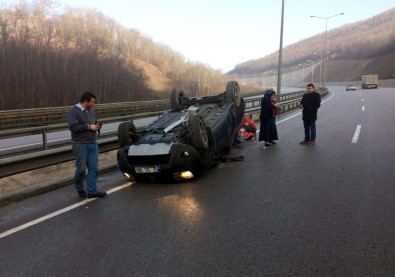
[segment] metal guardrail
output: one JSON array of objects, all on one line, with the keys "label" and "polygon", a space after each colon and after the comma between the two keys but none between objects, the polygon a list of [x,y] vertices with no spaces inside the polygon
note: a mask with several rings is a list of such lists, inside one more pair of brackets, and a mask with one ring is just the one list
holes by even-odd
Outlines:
[{"label": "metal guardrail", "polygon": [[[63,106],[61,107],[39,108],[32,109],[10,110],[0,111],[0,130],[14,129],[35,126],[33,127],[42,126],[53,125],[57,123],[62,123],[67,121],[67,113],[71,106]],[[170,99],[165,99],[163,100],[137,101],[133,102],[125,102],[102,104],[96,104],[94,108],[98,118],[103,119],[122,115],[126,116],[132,114],[136,114],[166,110],[170,108]],[[298,98],[304,92],[295,92],[281,95],[279,102]],[[258,92],[261,96],[264,92]]]},{"label": "metal guardrail", "polygon": [[[11,110],[0,111],[0,129],[13,129],[17,127],[38,126],[43,126],[67,121],[67,113],[71,106],[64,106],[62,107],[40,108],[33,109]],[[95,104],[95,110],[98,118],[107,118],[122,115],[127,115],[140,113],[153,112],[160,110],[165,110],[170,108],[170,102],[169,98],[164,100],[139,101],[133,102],[110,103],[106,104]]]},{"label": "metal guardrail", "polygon": [[[26,154],[16,155],[16,156],[0,159],[0,178],[32,170],[73,160],[74,158],[71,150],[71,146],[65,146],[52,149],[48,149],[47,142],[47,132],[57,130],[67,130],[67,124],[56,124],[58,125],[39,126],[19,129],[0,131],[0,137],[19,136],[26,134],[30,134],[33,132],[42,132],[43,138],[43,144],[42,151]],[[304,91],[281,95],[279,103],[278,114],[283,113],[299,107],[299,103]],[[155,116],[162,114],[166,110],[123,116],[118,116],[99,120],[104,123],[117,122],[140,118],[145,118]],[[117,137],[109,137],[98,140],[100,153],[110,151],[119,148]],[[260,103],[262,96],[257,96],[244,99],[247,105],[246,112],[256,114],[260,112]],[[326,95],[327,91],[321,91],[320,95]],[[165,105],[166,101],[161,104]],[[144,125],[141,129],[145,128]]]}]

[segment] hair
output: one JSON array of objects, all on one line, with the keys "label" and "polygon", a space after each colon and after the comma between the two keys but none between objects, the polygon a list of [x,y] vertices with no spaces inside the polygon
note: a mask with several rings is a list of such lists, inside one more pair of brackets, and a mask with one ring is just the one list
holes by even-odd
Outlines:
[{"label": "hair", "polygon": [[80,103],[84,103],[82,102],[86,101],[90,102],[92,98],[96,99],[96,97],[93,93],[89,92],[85,92],[81,95],[80,99]]},{"label": "hair", "polygon": [[307,83],[307,87],[312,87],[314,90],[314,84],[313,83],[309,83],[308,85]]}]

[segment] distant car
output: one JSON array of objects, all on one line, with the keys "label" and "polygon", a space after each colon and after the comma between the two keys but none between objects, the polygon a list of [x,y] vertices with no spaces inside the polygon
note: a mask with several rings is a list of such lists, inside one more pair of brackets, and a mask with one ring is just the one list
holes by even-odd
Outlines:
[{"label": "distant car", "polygon": [[353,85],[349,85],[346,87],[346,91],[355,90],[356,90],[356,87]]},{"label": "distant car", "polygon": [[171,110],[163,114],[143,131],[139,133],[132,122],[124,122],[119,125],[118,132],[118,140],[121,147],[117,153],[117,160],[120,169],[126,177],[141,182],[166,181],[181,181],[193,178],[199,175],[213,164],[215,159],[229,154],[243,119],[246,104],[240,94],[240,88],[236,81],[227,82],[226,91],[215,96],[207,96],[199,98],[193,97],[189,98],[185,96],[183,91],[175,89],[171,92],[170,101]]}]

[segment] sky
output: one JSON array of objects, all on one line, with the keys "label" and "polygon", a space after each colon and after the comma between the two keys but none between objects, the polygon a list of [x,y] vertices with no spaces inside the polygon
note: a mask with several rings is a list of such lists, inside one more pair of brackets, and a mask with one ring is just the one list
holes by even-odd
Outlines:
[{"label": "sky", "polygon": [[[279,50],[280,40],[282,0],[57,0],[60,5],[78,8],[87,8],[96,10],[113,19],[124,27],[138,30],[145,36],[156,42],[167,45],[175,51],[179,52],[189,61],[202,63],[225,72],[234,68],[236,64],[263,57]],[[395,7],[395,0],[390,0],[284,0],[284,16],[283,47],[326,31],[325,30],[326,21],[328,30],[366,19]],[[309,17],[312,15],[326,18],[343,12],[344,15],[335,16],[327,20]]]}]

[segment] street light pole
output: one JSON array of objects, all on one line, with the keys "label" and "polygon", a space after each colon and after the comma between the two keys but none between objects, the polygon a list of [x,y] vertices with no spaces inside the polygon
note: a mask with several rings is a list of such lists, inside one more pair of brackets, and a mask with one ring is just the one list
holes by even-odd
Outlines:
[{"label": "street light pole", "polygon": [[283,32],[284,14],[284,0],[282,0],[282,5],[281,22],[280,41],[279,54],[278,69],[277,88],[277,97],[278,101],[280,101],[281,89],[281,84],[282,58],[283,39]]},{"label": "street light pole", "polygon": [[303,74],[302,82],[304,82],[305,76],[305,67],[306,67],[310,64],[299,64],[299,66],[302,66],[302,70]]},{"label": "street light pole", "polygon": [[308,62],[312,62],[312,72],[311,70],[312,78],[312,82],[314,85],[314,74],[315,62],[319,60],[307,60]]},{"label": "street light pole", "polygon": [[319,55],[320,57],[320,81],[322,89],[324,86],[324,81],[323,74],[324,76],[323,67],[323,58],[321,58],[327,54],[329,54],[329,52],[326,53],[314,53],[314,55]]},{"label": "street light pole", "polygon": [[[311,18],[315,18],[324,19],[325,21],[325,31],[324,48],[324,53],[327,53],[327,25],[328,19],[332,18],[336,16],[342,15],[345,13],[339,13],[328,17],[314,16],[310,16]],[[323,67],[324,73],[323,80],[323,84],[324,88],[326,86],[326,82],[327,66],[327,59],[324,59],[324,69]]]}]

